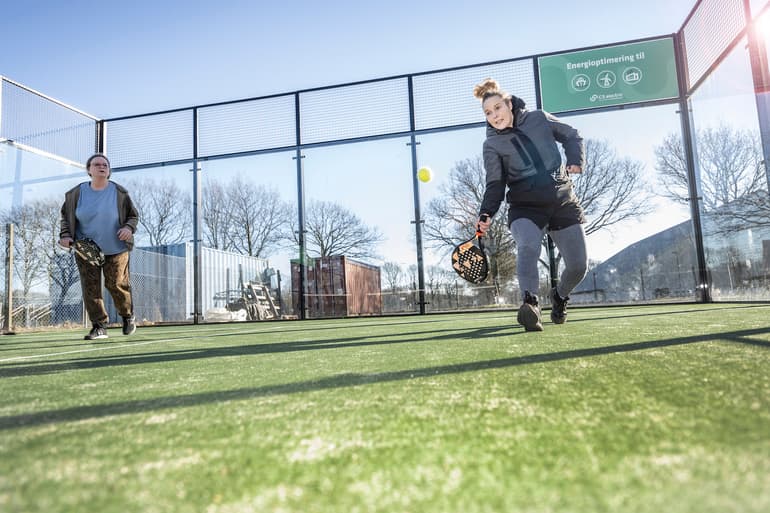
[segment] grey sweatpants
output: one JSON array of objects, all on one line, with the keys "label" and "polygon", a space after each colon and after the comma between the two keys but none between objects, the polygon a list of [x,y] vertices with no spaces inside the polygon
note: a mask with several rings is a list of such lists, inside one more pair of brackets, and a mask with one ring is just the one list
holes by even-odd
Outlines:
[{"label": "grey sweatpants", "polygon": [[[539,289],[538,261],[542,248],[542,242],[545,232],[545,228],[541,229],[530,219],[522,217],[514,220],[510,227],[511,233],[517,245],[517,275],[521,291],[522,301],[526,290],[535,295]],[[562,298],[567,297],[572,290],[580,283],[587,273],[588,264],[585,235],[581,224],[575,224],[563,229],[548,232],[558,249],[564,263],[564,267],[557,285],[557,291]]]}]

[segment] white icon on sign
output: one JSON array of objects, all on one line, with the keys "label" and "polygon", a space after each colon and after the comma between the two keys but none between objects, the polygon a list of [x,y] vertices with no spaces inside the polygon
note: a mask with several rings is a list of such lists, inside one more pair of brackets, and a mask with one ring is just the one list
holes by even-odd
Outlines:
[{"label": "white icon on sign", "polygon": [[589,77],[583,74],[578,74],[572,78],[571,83],[573,89],[577,91],[585,91],[590,85],[590,81]]},{"label": "white icon on sign", "polygon": [[625,69],[622,76],[624,82],[630,85],[634,85],[641,81],[642,77],[642,73],[640,69],[635,67],[630,67]]},{"label": "white icon on sign", "polygon": [[597,82],[599,86],[603,88],[607,88],[611,87],[615,84],[616,80],[615,74],[611,71],[603,71],[597,75]]}]

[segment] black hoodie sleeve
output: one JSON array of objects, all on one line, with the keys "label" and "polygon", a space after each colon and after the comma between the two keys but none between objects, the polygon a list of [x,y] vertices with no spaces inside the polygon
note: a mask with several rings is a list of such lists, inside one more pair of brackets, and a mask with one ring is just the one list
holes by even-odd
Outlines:
[{"label": "black hoodie sleeve", "polygon": [[573,165],[584,166],[585,162],[585,151],[582,137],[577,129],[563,122],[558,118],[549,113],[544,112],[547,119],[551,124],[553,134],[555,139],[563,146],[567,162],[566,166]]},{"label": "black hoodie sleeve", "polygon": [[506,181],[501,158],[499,154],[489,145],[485,142],[483,148],[483,153],[484,165],[486,172],[486,186],[479,214],[487,214],[491,217],[496,214],[505,197]]}]

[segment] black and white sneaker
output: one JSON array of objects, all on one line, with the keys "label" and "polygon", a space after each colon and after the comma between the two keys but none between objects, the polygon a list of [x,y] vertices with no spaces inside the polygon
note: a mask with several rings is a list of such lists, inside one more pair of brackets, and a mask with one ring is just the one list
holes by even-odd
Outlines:
[{"label": "black and white sneaker", "polygon": [[566,310],[569,297],[562,298],[558,293],[556,286],[549,291],[549,296],[552,307],[550,315],[551,319],[554,324],[562,324],[566,322],[567,313]]},{"label": "black and white sneaker", "polygon": [[84,340],[89,340],[104,339],[108,338],[106,330],[102,325],[98,323],[94,323],[92,328],[88,335],[84,336]]},{"label": "black and white sneaker", "polygon": [[540,310],[537,296],[525,291],[525,297],[524,302],[518,310],[517,321],[524,327],[526,331],[543,331]]},{"label": "black and white sneaker", "polygon": [[123,335],[131,335],[136,331],[135,318],[133,315],[128,317],[123,317],[122,331]]}]

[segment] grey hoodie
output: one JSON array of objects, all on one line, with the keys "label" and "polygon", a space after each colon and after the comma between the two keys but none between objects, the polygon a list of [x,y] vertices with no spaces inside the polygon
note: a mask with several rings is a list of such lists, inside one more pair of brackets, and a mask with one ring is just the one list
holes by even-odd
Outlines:
[{"label": "grey hoodie", "polygon": [[[583,140],[578,131],[547,112],[540,110],[528,111],[523,100],[512,95],[514,119],[513,127],[500,130],[496,129],[487,123],[487,137],[483,146],[483,156],[486,173],[486,188],[480,211],[494,216],[505,196],[505,187],[527,180],[548,183],[547,175],[557,178],[565,176],[561,154],[557,142],[563,146],[566,156],[566,165],[574,165],[583,166],[585,157]],[[517,199],[515,190],[519,187],[513,187],[508,194],[509,203],[515,204]]]}]

